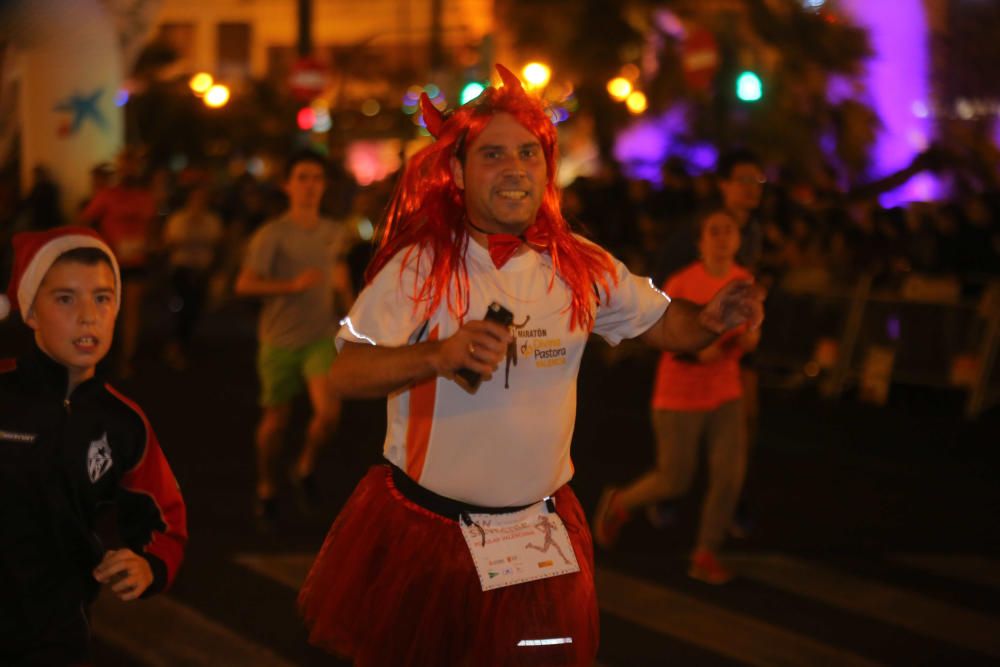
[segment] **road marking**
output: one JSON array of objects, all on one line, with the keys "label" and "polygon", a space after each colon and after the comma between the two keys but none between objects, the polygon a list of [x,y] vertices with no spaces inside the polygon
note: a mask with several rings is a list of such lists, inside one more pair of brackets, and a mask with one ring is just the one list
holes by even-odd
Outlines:
[{"label": "road marking", "polygon": [[598,598],[602,610],[638,625],[701,647],[749,665],[770,666],[796,665],[858,667],[872,667],[878,663],[848,651],[834,647],[742,614],[726,610],[640,579],[598,567],[596,575]]},{"label": "road marking", "polygon": [[890,557],[890,560],[937,575],[969,582],[977,585],[1000,590],[1000,562],[980,556],[960,555],[899,554]]},{"label": "road marking", "polygon": [[[102,594],[93,607],[93,629],[98,639],[138,660],[146,667],[215,667],[219,665],[252,665],[256,667],[296,667],[292,664],[263,646],[241,636],[197,611],[163,595],[136,602],[122,602],[108,594]],[[156,628],[158,632],[150,632],[150,628]]]},{"label": "road marking", "polygon": [[852,576],[776,554],[752,556],[730,556],[725,559],[740,574],[793,594],[819,601],[841,609],[906,629],[921,635],[935,638],[994,657],[1000,657],[1000,617],[979,613],[870,580]]}]

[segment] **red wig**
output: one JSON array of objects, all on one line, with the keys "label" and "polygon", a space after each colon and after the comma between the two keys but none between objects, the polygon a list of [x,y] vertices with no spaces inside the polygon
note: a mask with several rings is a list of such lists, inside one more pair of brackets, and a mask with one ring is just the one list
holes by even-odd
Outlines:
[{"label": "red wig", "polygon": [[443,117],[424,96],[421,101],[427,128],[437,140],[411,158],[398,184],[378,234],[376,252],[365,274],[369,282],[399,252],[405,249],[404,266],[412,260],[420,266],[425,257],[431,266],[422,282],[415,284],[413,292],[414,308],[423,307],[427,317],[445,300],[450,312],[461,321],[468,311],[468,274],[464,256],[469,239],[463,193],[453,181],[450,161],[453,156],[463,163],[468,149],[495,115],[502,112],[508,113],[540,140],[547,166],[547,183],[534,225],[539,235],[548,240],[548,248],[556,275],[572,291],[570,328],[592,329],[600,287],[609,292],[609,281],[618,282],[611,259],[604,250],[575,236],[560,211],[558,190],[555,183],[557,156],[556,129],[539,102],[524,91],[515,75],[501,65],[496,65],[505,85],[487,89],[475,100]]}]

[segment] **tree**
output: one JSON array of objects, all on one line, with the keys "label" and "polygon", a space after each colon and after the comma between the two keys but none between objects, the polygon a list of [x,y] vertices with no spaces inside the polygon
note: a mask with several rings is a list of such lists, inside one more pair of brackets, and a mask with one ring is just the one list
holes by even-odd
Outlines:
[{"label": "tree", "polygon": [[[870,52],[866,34],[831,9],[812,10],[795,0],[597,0],[553,2],[509,0],[502,18],[515,33],[515,43],[522,52],[545,54],[556,71],[571,76],[580,94],[581,104],[594,110],[606,135],[599,143],[606,156],[610,152],[608,136],[630,121],[623,106],[609,101],[604,85],[626,65],[635,65],[640,73],[637,84],[645,90],[652,116],[682,105],[688,110],[687,137],[691,142],[708,142],[721,149],[739,145],[757,149],[766,159],[806,173],[832,159],[850,175],[858,178],[866,166],[868,148],[874,138],[874,114],[855,100],[863,65]],[[698,31],[708,31],[717,46],[717,64],[708,85],[700,90],[685,74],[685,47]],[[755,102],[742,102],[736,96],[736,78],[744,70],[753,70],[763,82],[763,96]],[[837,96],[836,91],[846,89],[852,94]]]}]

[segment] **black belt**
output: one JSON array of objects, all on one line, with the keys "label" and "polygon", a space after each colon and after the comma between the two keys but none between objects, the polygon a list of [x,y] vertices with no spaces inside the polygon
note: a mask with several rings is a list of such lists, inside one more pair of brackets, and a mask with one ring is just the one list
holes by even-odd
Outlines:
[{"label": "black belt", "polygon": [[404,497],[421,507],[448,519],[455,520],[464,514],[499,514],[515,512],[530,507],[533,503],[526,505],[506,507],[486,507],[469,504],[437,494],[414,481],[395,465],[389,464],[394,485]]}]

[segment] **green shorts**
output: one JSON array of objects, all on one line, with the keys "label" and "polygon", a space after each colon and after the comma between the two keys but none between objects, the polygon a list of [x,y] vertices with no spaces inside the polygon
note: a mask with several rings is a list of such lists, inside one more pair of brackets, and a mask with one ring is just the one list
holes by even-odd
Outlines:
[{"label": "green shorts", "polygon": [[304,390],[307,380],[326,373],[337,355],[333,335],[300,347],[282,347],[263,344],[259,346],[257,358],[257,368],[261,386],[259,402],[261,406],[272,407],[289,403],[293,398]]}]

